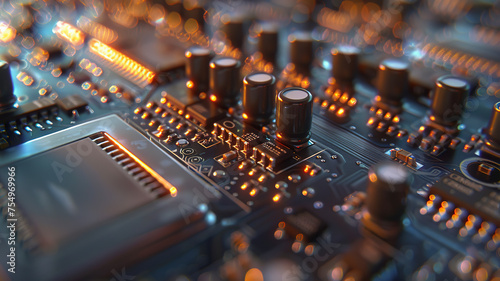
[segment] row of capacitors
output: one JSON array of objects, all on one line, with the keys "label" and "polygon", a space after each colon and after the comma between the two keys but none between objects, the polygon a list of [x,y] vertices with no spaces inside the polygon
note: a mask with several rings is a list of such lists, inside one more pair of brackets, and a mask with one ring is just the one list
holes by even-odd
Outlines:
[{"label": "row of capacitors", "polygon": [[[398,59],[385,59],[379,64],[376,83],[377,93],[373,103],[376,107],[392,113],[397,114],[402,111],[403,100],[410,89],[409,84],[409,63]],[[429,119],[435,123],[443,126],[452,127],[457,125],[465,105],[470,89],[468,82],[462,78],[448,75],[437,79],[432,100]],[[332,49],[332,74],[335,81],[335,87],[339,88],[343,91],[352,90],[352,84],[357,74],[358,62],[360,51],[358,48],[351,46],[339,46]]]},{"label": "row of capacitors", "polygon": [[[458,133],[457,129],[471,88],[467,80],[453,75],[446,75],[437,79],[431,97],[431,103],[426,126],[454,135]],[[391,116],[395,116],[403,111],[403,100],[410,91],[409,83],[409,63],[398,59],[386,59],[379,64],[376,83],[377,95],[373,102],[374,108],[380,109],[385,113],[389,112]],[[358,62],[361,51],[357,47],[344,45],[332,48],[332,74],[335,89],[348,93],[350,98],[354,93],[354,86],[353,82],[357,75],[358,69]],[[294,64],[296,71],[308,73],[314,58],[313,41],[310,32],[298,31],[287,36],[290,44],[290,62]],[[278,26],[270,23],[261,23],[256,25],[258,36],[257,49],[266,61],[276,63],[276,55],[278,48]],[[243,19],[236,17],[227,17],[220,27],[220,31],[224,34],[231,45],[242,50],[244,43],[244,28]],[[495,138],[488,134],[489,139]],[[280,116],[277,116],[278,124]]]},{"label": "row of capacitors", "polygon": [[[445,131],[452,131],[459,123],[470,89],[468,82],[460,77],[448,75],[439,78],[435,83],[429,115],[429,124],[433,127],[437,127]],[[396,59],[386,59],[380,63],[376,81],[377,95],[373,102],[375,107],[389,113],[394,116],[403,111],[403,100],[409,91],[409,63]],[[352,97],[354,93],[354,86],[353,82],[357,75],[360,50],[353,46],[340,45],[332,49],[332,74],[334,83],[333,87],[347,93]],[[290,61],[298,71],[307,73],[313,60],[313,40],[309,32],[294,32],[289,36],[290,48]],[[259,40],[257,46],[257,50],[262,53],[264,59],[275,63],[277,47],[278,30],[275,25],[262,23],[258,25],[259,33]],[[243,25],[241,21],[229,18],[221,27],[221,31],[225,34],[229,42],[234,46],[240,49],[243,45]],[[279,109],[279,105],[277,105],[277,114]],[[235,85],[238,90],[240,85]],[[280,116],[277,116],[278,124]],[[243,102],[245,106],[245,96]]]},{"label": "row of capacitors", "polygon": [[[465,78],[451,75],[444,75],[435,80],[435,86],[431,95],[431,103],[429,112],[424,126],[452,136],[458,134],[458,126],[471,90],[471,86]],[[393,59],[386,59],[379,64],[376,83],[377,95],[372,102],[376,110],[382,109],[383,117],[388,111],[394,116],[403,111],[403,99],[409,91],[409,64],[401,60]],[[358,48],[351,46],[344,46],[340,45],[332,49],[332,69],[333,83],[332,87],[353,94],[353,82],[357,75],[358,63],[360,52]],[[500,102],[492,106],[492,112],[488,125],[482,130],[486,137],[482,151],[499,158],[500,154]],[[422,136],[411,134],[408,142],[413,145],[419,145],[412,140],[416,138],[422,141]]]},{"label": "row of capacitors", "polygon": [[[286,145],[299,146],[309,142],[312,122],[312,105],[313,97],[311,93],[305,89],[297,87],[287,88],[276,94],[276,79],[274,75],[264,72],[257,72],[247,75],[243,80],[243,94],[242,99],[243,111],[242,115],[244,122],[259,127],[267,125],[276,117],[276,139]],[[241,62],[231,57],[213,57],[208,49],[196,46],[188,49],[185,54],[187,59],[186,68],[188,94],[191,99],[196,99],[201,95],[209,93],[210,106],[229,110],[239,104],[241,84],[240,75]]]}]

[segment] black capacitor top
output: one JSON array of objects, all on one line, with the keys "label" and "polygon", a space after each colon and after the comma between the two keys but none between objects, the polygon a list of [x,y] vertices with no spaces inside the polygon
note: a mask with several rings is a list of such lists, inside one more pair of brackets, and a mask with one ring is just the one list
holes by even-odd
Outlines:
[{"label": "black capacitor top", "polygon": [[241,63],[236,59],[229,57],[215,57],[210,63],[210,88],[212,92],[211,101],[225,108],[228,108],[234,106],[238,103],[241,84],[240,73]]},{"label": "black capacitor top", "polygon": [[357,47],[346,45],[340,45],[331,49],[332,59],[332,73],[333,77],[337,80],[344,81],[352,81],[356,77],[358,66],[358,59],[360,51]]},{"label": "black capacitor top", "polygon": [[430,120],[438,124],[445,126],[455,126],[459,121],[465,106],[465,103],[469,93],[470,87],[467,81],[459,77],[448,75],[439,77],[436,81],[434,92],[432,99]]},{"label": "black capacitor top", "polygon": [[288,39],[290,43],[290,59],[293,64],[299,69],[308,70],[313,60],[313,42],[311,34],[308,32],[302,31],[298,31],[289,35]]},{"label": "black capacitor top", "polygon": [[300,145],[308,142],[310,138],[311,134],[310,132],[312,124],[312,104],[313,98],[311,93],[305,89],[298,87],[291,87],[283,90],[278,93],[276,103],[276,123],[277,127],[276,134],[277,140],[285,144],[294,145]]},{"label": "black capacitor top", "polygon": [[246,76],[243,81],[243,99],[242,101],[244,109],[243,113],[243,117],[246,122],[257,125],[266,125],[274,118],[276,91],[275,85],[276,81],[274,75],[263,72],[255,72],[257,73],[252,73]]},{"label": "black capacitor top", "polygon": [[367,189],[367,194],[366,203],[367,209],[372,220],[376,222],[399,222],[404,213],[406,205],[406,197],[409,190],[410,182],[410,175],[407,168],[398,163],[392,162],[383,162],[371,167],[368,174],[369,181]]},{"label": "black capacitor top", "polygon": [[409,76],[408,69],[409,65],[406,62],[394,59],[385,59],[379,66],[377,82],[378,96],[381,102],[386,103],[390,105],[397,106],[402,106],[402,99],[409,89]]},{"label": "black capacitor top", "polygon": [[485,141],[486,145],[493,148],[497,150],[500,149],[500,102],[498,102],[494,104],[486,132],[487,137]]},{"label": "black capacitor top", "polygon": [[211,53],[209,49],[197,46],[192,46],[185,51],[185,56],[187,60],[186,65],[186,75],[188,79],[188,88],[192,89],[192,93],[197,96],[200,92],[207,92],[209,88],[209,65],[211,57]]},{"label": "black capacitor top", "polygon": [[10,69],[10,65],[5,61],[0,60],[0,109],[10,107],[15,104],[17,99],[14,93],[14,88]]},{"label": "black capacitor top", "polygon": [[276,55],[278,48],[278,28],[276,25],[269,23],[263,23],[258,25],[258,33],[259,37],[257,49],[262,55],[264,60],[270,62],[274,62],[276,59]]}]

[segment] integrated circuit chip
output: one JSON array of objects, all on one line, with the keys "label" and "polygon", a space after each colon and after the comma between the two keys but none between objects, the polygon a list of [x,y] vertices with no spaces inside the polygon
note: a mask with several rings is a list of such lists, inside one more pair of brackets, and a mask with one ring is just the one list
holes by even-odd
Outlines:
[{"label": "integrated circuit chip", "polygon": [[199,103],[187,106],[187,118],[192,120],[204,127],[210,127],[216,121],[224,117],[225,113],[221,110],[217,108],[213,110],[209,109],[206,105]]},{"label": "integrated circuit chip", "polygon": [[289,148],[276,142],[272,141],[268,141],[253,148],[253,156],[254,160],[260,162],[263,166],[267,168],[274,169],[280,164],[289,159],[293,156],[293,151]]},{"label": "integrated circuit chip", "polygon": [[444,177],[431,187],[431,193],[441,196],[445,200],[453,203],[458,207],[462,207],[474,214],[480,215],[481,217],[498,225],[500,224],[500,196],[491,189],[467,178],[459,173],[454,172]]},{"label": "integrated circuit chip", "polygon": [[322,231],[326,229],[326,224],[319,218],[314,215],[308,211],[303,210],[297,213],[288,215],[285,220],[285,232],[291,237],[295,237],[299,234],[303,235],[305,241],[311,241],[320,235]]},{"label": "integrated circuit chip", "polygon": [[77,95],[70,95],[72,96],[65,97],[57,100],[57,103],[62,110],[68,113],[70,113],[74,110],[80,111],[88,105],[87,101],[84,100],[81,96]]},{"label": "integrated circuit chip", "polygon": [[19,161],[14,164],[17,168],[17,203],[27,222],[35,233],[34,238],[42,248],[50,248],[59,246],[71,239],[118,216],[136,208],[154,199],[154,197],[146,191],[104,151],[88,138],[85,138]]}]

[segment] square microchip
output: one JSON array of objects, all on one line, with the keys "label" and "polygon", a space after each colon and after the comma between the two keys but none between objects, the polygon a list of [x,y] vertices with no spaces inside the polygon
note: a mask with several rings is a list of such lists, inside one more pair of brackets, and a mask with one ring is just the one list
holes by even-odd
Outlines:
[{"label": "square microchip", "polygon": [[51,248],[62,244],[105,222],[153,200],[153,196],[146,191],[121,167],[108,155],[89,138],[84,138],[16,162],[16,198],[17,204],[28,224],[33,230],[35,239],[42,248]]}]

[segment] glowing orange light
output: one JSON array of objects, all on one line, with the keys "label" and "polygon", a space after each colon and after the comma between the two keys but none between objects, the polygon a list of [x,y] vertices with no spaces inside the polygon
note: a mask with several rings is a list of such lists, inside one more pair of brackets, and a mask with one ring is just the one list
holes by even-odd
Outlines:
[{"label": "glowing orange light", "polygon": [[135,114],[139,114],[141,112],[141,108],[136,108],[134,111]]},{"label": "glowing orange light", "polygon": [[148,125],[151,127],[156,123],[154,121],[150,121]]},{"label": "glowing orange light", "polygon": [[212,102],[216,102],[217,101],[217,97],[214,95],[212,95],[211,94],[210,99]]},{"label": "glowing orange light", "polygon": [[280,194],[276,194],[276,196],[275,194],[272,200],[275,202],[277,202],[281,199],[281,195]]},{"label": "glowing orange light", "polygon": [[155,73],[150,70],[144,66],[112,48],[101,42],[93,38],[89,43],[89,47],[90,52],[97,55],[101,58],[105,60],[111,67],[115,71],[140,86],[143,87],[151,83],[155,77]]},{"label": "glowing orange light", "polygon": [[145,119],[149,117],[149,114],[146,112],[142,114],[144,115],[141,116],[142,119]]},{"label": "glowing orange light", "polygon": [[371,119],[370,117],[367,123],[368,126],[370,126],[374,124],[375,120],[372,116]]},{"label": "glowing orange light", "polygon": [[340,101],[342,103],[346,103],[348,101],[349,97],[347,93],[345,93],[341,96]]},{"label": "glowing orange light", "polygon": [[400,121],[400,120],[399,116],[395,116],[392,121],[395,123],[399,123]]},{"label": "glowing orange light", "polygon": [[155,109],[155,113],[157,113],[157,114],[161,112],[163,110],[161,109],[163,108],[159,107]]},{"label": "glowing orange light", "polygon": [[133,154],[120,143],[113,138],[108,134],[104,133],[107,137],[110,140],[123,151],[131,158],[137,163],[167,189],[169,190],[172,197],[176,197],[177,195],[177,188],[175,187],[156,172],[137,157]]},{"label": "glowing orange light", "polygon": [[255,188],[251,190],[249,194],[250,194],[250,196],[254,197],[257,193],[257,191]]},{"label": "glowing orange light", "polygon": [[334,93],[332,97],[333,101],[337,101],[341,96],[341,94],[340,90],[337,89]]},{"label": "glowing orange light", "polygon": [[243,183],[245,184],[241,185],[240,189],[241,187],[241,190],[245,190],[248,186],[248,184],[247,183]]},{"label": "glowing orange light", "polygon": [[194,83],[191,81],[187,81],[186,83],[186,87],[190,89],[192,89],[194,87]]},{"label": "glowing orange light", "polygon": [[192,55],[193,54],[189,51],[186,51],[185,56],[186,58],[190,58]]},{"label": "glowing orange light", "polygon": [[10,26],[5,23],[1,22],[0,23],[0,41],[4,42],[2,43],[7,43],[13,40],[16,36],[16,30]]},{"label": "glowing orange light", "polygon": [[303,239],[303,234],[300,233],[296,235],[296,240],[298,241],[302,241]]},{"label": "glowing orange light", "polygon": [[262,272],[257,268],[253,268],[249,270],[248,271],[245,275],[244,281],[264,281],[264,277]]},{"label": "glowing orange light", "polygon": [[150,102],[148,103],[147,103],[146,107],[148,108],[152,108],[153,104],[154,103]]},{"label": "glowing orange light", "polygon": [[356,105],[357,104],[357,100],[355,98],[351,98],[348,102],[348,105],[352,107]]},{"label": "glowing orange light", "polygon": [[75,27],[67,23],[62,21],[58,21],[52,31],[60,38],[70,43],[75,46],[79,46],[83,44],[84,42],[85,36],[82,31],[81,31]]},{"label": "glowing orange light", "polygon": [[161,98],[160,103],[164,104],[168,101],[167,100],[166,98]]},{"label": "glowing orange light", "polygon": [[305,174],[306,173],[310,170],[310,166],[308,165],[306,165],[304,169]]},{"label": "glowing orange light", "polygon": [[243,113],[242,116],[244,119],[248,119],[248,115],[245,113]]},{"label": "glowing orange light", "polygon": [[339,109],[336,114],[338,117],[344,117],[345,115],[345,109],[343,108],[339,108]]},{"label": "glowing orange light", "polygon": [[266,176],[265,175],[261,175],[258,179],[259,182],[263,182],[266,178]]}]

